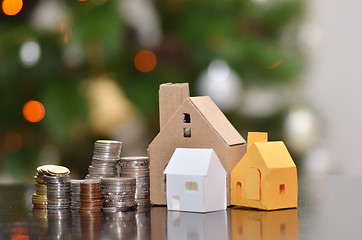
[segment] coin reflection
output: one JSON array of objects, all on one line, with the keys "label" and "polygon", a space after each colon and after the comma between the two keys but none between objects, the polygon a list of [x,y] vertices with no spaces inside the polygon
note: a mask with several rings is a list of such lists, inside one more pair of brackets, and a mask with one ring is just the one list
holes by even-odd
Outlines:
[{"label": "coin reflection", "polygon": [[150,217],[150,213],[149,211],[147,212],[137,212],[136,214],[137,232],[137,239],[140,240],[147,240],[151,239],[151,232]]},{"label": "coin reflection", "polygon": [[32,213],[33,217],[36,222],[37,230],[39,237],[42,238],[46,236],[47,235],[48,227],[47,210],[45,209],[41,209],[33,208]]},{"label": "coin reflection", "polygon": [[104,213],[103,237],[105,239],[125,239],[130,240],[137,239],[137,231],[136,212],[134,211],[130,211],[126,212]]},{"label": "coin reflection", "polygon": [[92,240],[96,240],[101,239],[103,224],[102,226],[103,220],[103,214],[100,212],[90,212],[84,213],[80,212],[81,231],[82,239]]},{"label": "coin reflection", "polygon": [[48,232],[47,239],[72,239],[71,232],[71,214],[70,209],[48,209],[47,213],[48,225]]}]

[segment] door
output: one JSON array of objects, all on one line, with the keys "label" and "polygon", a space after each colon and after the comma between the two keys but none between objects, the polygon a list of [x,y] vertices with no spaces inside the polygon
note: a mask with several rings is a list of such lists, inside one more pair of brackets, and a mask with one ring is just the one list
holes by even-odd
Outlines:
[{"label": "door", "polygon": [[249,199],[256,200],[260,200],[261,198],[261,174],[259,169],[253,167],[249,169],[247,173],[246,186],[246,198]]}]

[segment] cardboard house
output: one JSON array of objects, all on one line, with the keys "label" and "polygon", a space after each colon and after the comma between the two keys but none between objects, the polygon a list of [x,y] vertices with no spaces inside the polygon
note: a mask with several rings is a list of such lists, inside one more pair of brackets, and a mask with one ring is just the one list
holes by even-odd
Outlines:
[{"label": "cardboard house", "polygon": [[267,210],[281,209],[286,208],[297,208],[298,188],[297,169],[285,145],[282,141],[272,142],[268,142],[267,137],[267,133],[248,133],[248,148],[247,152],[240,161],[234,168],[231,173],[231,204],[241,206]]},{"label": "cardboard house", "polygon": [[227,174],[227,204],[230,205],[230,193],[229,188],[230,178],[230,172],[239,161],[246,151],[246,146],[245,141],[212,100],[209,96],[195,97],[189,97],[189,87],[187,83],[179,84],[171,84],[169,83],[160,85],[159,94],[160,126],[160,131],[150,144],[148,150],[150,161],[150,198],[152,204],[161,205],[166,205],[166,178],[163,172],[176,148],[207,148],[214,149]]},{"label": "cardboard house", "polygon": [[230,210],[231,214],[231,232],[232,238],[230,239],[237,240],[248,239],[259,240],[263,240],[288,239],[299,239],[298,209],[286,209],[278,211],[265,211],[249,210],[237,208],[233,208]]},{"label": "cardboard house", "polygon": [[228,223],[227,210],[222,210],[224,211],[219,211],[207,213],[178,212],[174,211],[168,211],[167,218],[167,239],[178,240],[192,239],[196,240],[214,240],[229,239]]},{"label": "cardboard house", "polygon": [[171,158],[164,172],[166,176],[167,210],[198,212],[208,212],[222,210],[226,209],[227,205],[226,204],[226,172],[220,162],[218,157],[213,149],[178,148],[177,148]]}]

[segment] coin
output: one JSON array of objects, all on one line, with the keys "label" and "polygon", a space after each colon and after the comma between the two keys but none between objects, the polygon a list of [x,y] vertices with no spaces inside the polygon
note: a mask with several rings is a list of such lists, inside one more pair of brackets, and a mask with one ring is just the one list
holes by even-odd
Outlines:
[{"label": "coin", "polygon": [[64,176],[69,175],[70,172],[69,169],[63,166],[51,165],[50,165],[46,167],[47,172],[49,175],[60,176]]}]

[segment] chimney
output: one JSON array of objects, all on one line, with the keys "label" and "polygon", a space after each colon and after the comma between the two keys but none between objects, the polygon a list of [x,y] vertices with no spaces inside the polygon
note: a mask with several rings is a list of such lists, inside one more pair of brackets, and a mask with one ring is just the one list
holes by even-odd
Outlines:
[{"label": "chimney", "polygon": [[248,133],[247,142],[247,152],[255,142],[267,142],[268,140],[268,133],[264,132],[250,132]]},{"label": "chimney", "polygon": [[188,83],[181,83],[177,84],[167,83],[166,84],[162,84],[160,85],[159,94],[159,102],[160,124],[160,131],[163,127],[173,115],[181,105],[184,101],[185,99],[189,97],[189,87]]}]

